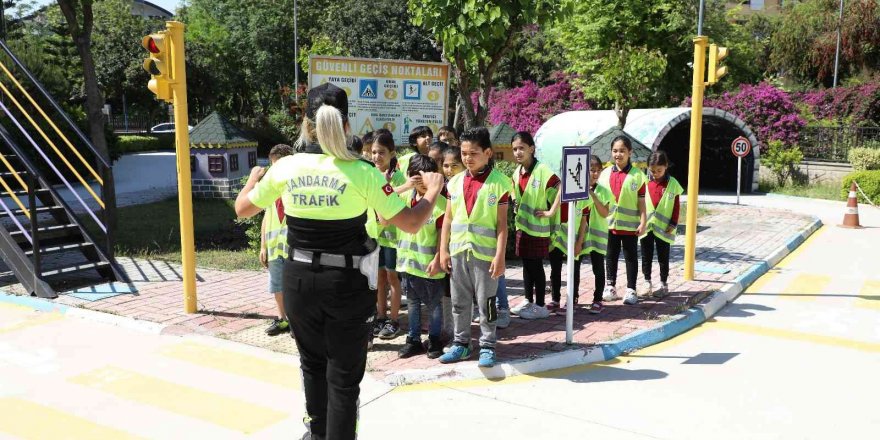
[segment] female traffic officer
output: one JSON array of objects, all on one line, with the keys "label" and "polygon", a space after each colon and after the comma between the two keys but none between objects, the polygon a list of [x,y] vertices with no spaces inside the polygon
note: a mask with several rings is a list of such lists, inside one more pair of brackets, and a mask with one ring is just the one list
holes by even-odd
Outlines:
[{"label": "female traffic officer", "polygon": [[239,217],[251,217],[272,204],[280,195],[287,215],[289,254],[284,266],[283,287],[284,304],[300,354],[307,413],[305,420],[309,432],[302,438],[342,440],[355,439],[358,409],[359,384],[365,372],[367,344],[375,311],[375,284],[377,276],[378,256],[376,243],[367,237],[365,229],[367,207],[403,230],[414,234],[430,217],[443,184],[443,177],[436,173],[421,173],[428,190],[422,201],[410,208],[393,191],[379,171],[347,148],[346,134],[349,128],[347,94],[330,83],[311,89],[299,141],[302,154],[281,158],[267,172],[256,166],[234,204]]}]

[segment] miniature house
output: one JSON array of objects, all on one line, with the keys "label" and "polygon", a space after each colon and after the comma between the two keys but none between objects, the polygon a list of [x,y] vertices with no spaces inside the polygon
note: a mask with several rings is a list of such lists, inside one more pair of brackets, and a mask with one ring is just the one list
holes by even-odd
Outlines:
[{"label": "miniature house", "polygon": [[257,142],[251,139],[243,132],[214,111],[190,131],[191,164],[193,196],[203,198],[213,198],[234,199],[242,186],[241,179],[249,174],[251,168],[257,165]]}]

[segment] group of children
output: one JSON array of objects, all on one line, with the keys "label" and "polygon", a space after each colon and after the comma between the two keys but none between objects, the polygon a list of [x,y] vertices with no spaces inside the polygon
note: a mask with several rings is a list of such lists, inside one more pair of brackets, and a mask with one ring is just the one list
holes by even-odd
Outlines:
[{"label": "group of children", "polygon": [[[511,312],[523,319],[543,319],[561,309],[561,269],[567,255],[568,205],[560,203],[560,178],[545,164],[536,159],[533,136],[526,132],[515,133],[512,142],[513,155],[518,165],[512,177],[495,170],[489,131],[482,127],[468,129],[458,141],[452,128],[442,127],[436,142],[429,126],[414,128],[409,137],[410,152],[398,152],[391,131],[380,129],[362,136],[363,157],[375,164],[397,194],[413,207],[427,191],[421,180],[421,172],[442,172],[447,177],[447,189],[438,199],[433,215],[417,233],[399,231],[373,212],[368,212],[367,233],[381,245],[375,338],[393,339],[400,333],[401,292],[406,296],[410,322],[405,345],[399,352],[400,358],[423,354],[447,364],[472,357],[471,322],[480,323],[479,366],[488,368],[495,364],[496,329],[509,325]],[[648,162],[648,175],[631,164],[632,145],[627,136],[615,137],[611,146],[612,165],[606,169],[597,155],[590,158],[590,199],[575,203],[576,236],[573,296],[577,306],[580,265],[585,258],[590,260],[596,285],[588,312],[595,314],[602,313],[603,303],[619,299],[616,288],[618,260],[622,249],[627,270],[627,286],[623,304],[637,304],[639,295],[661,298],[668,294],[669,256],[678,222],[681,185],[667,173],[670,163],[663,151],[654,152]],[[525,301],[510,311],[504,281],[508,210],[514,207],[516,255],[522,259]],[[453,341],[444,349],[441,342],[444,296],[450,297],[453,328]],[[651,281],[652,264],[655,247],[660,269],[660,284],[655,288]],[[421,307],[425,305],[428,316],[428,341],[421,341]],[[637,293],[636,288],[639,239],[641,244],[643,284]],[[543,263],[550,259],[550,302],[545,302],[547,280]]]}]

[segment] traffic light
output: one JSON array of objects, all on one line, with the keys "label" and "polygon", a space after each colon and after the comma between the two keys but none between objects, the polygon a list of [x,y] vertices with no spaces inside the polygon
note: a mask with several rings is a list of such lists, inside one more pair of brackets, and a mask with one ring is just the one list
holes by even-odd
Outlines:
[{"label": "traffic light", "polygon": [[158,98],[170,102],[172,101],[171,79],[171,73],[172,57],[166,31],[161,31],[145,36],[142,40],[142,45],[149,53],[149,57],[144,60],[143,68],[152,76],[147,86]]},{"label": "traffic light", "polygon": [[729,55],[729,50],[725,47],[720,47],[716,44],[711,44],[709,48],[708,80],[706,84],[710,85],[714,84],[727,73],[727,66],[718,66],[719,63]]}]

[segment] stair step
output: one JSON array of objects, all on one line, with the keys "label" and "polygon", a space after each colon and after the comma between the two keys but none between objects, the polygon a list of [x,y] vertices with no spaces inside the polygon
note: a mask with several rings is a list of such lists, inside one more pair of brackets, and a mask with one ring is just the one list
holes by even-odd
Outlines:
[{"label": "stair step", "polygon": [[27,175],[27,171],[17,171],[17,173],[13,173],[8,171],[4,172],[0,172],[0,177],[5,178],[14,178],[14,174],[16,174],[23,177]]},{"label": "stair step", "polygon": [[[41,247],[41,255],[65,252],[74,250],[78,250],[94,246],[94,244],[86,242],[81,243],[73,243],[67,244],[53,245],[46,247]],[[29,249],[25,251],[25,255],[32,256],[34,253],[33,249]]]},{"label": "stair step", "polygon": [[[39,227],[37,231],[38,234],[59,233],[73,231],[79,231],[79,227],[74,224],[69,224],[65,225],[59,225]],[[9,234],[15,239],[24,238],[24,234],[20,230],[16,229]],[[28,234],[32,231],[28,230]]]},{"label": "stair step", "polygon": [[[39,214],[59,211],[63,211],[64,208],[60,206],[53,206],[51,207],[38,207],[36,210],[38,215]],[[14,216],[24,216],[24,211],[20,209],[16,209],[11,211]],[[0,210],[0,217],[8,217],[8,213],[4,210]]]},{"label": "stair step", "polygon": [[[22,190],[17,190],[12,193],[19,197],[27,197],[28,195],[28,191]],[[49,193],[51,191],[48,189],[42,188],[39,188],[35,189],[35,194],[45,193]],[[8,195],[8,193],[4,191],[0,191],[0,196]]]},{"label": "stair step", "polygon": [[111,267],[109,263],[101,261],[101,262],[82,263],[77,265],[60,268],[42,272],[42,276],[46,277],[76,273],[91,270],[95,270],[107,267]]}]

